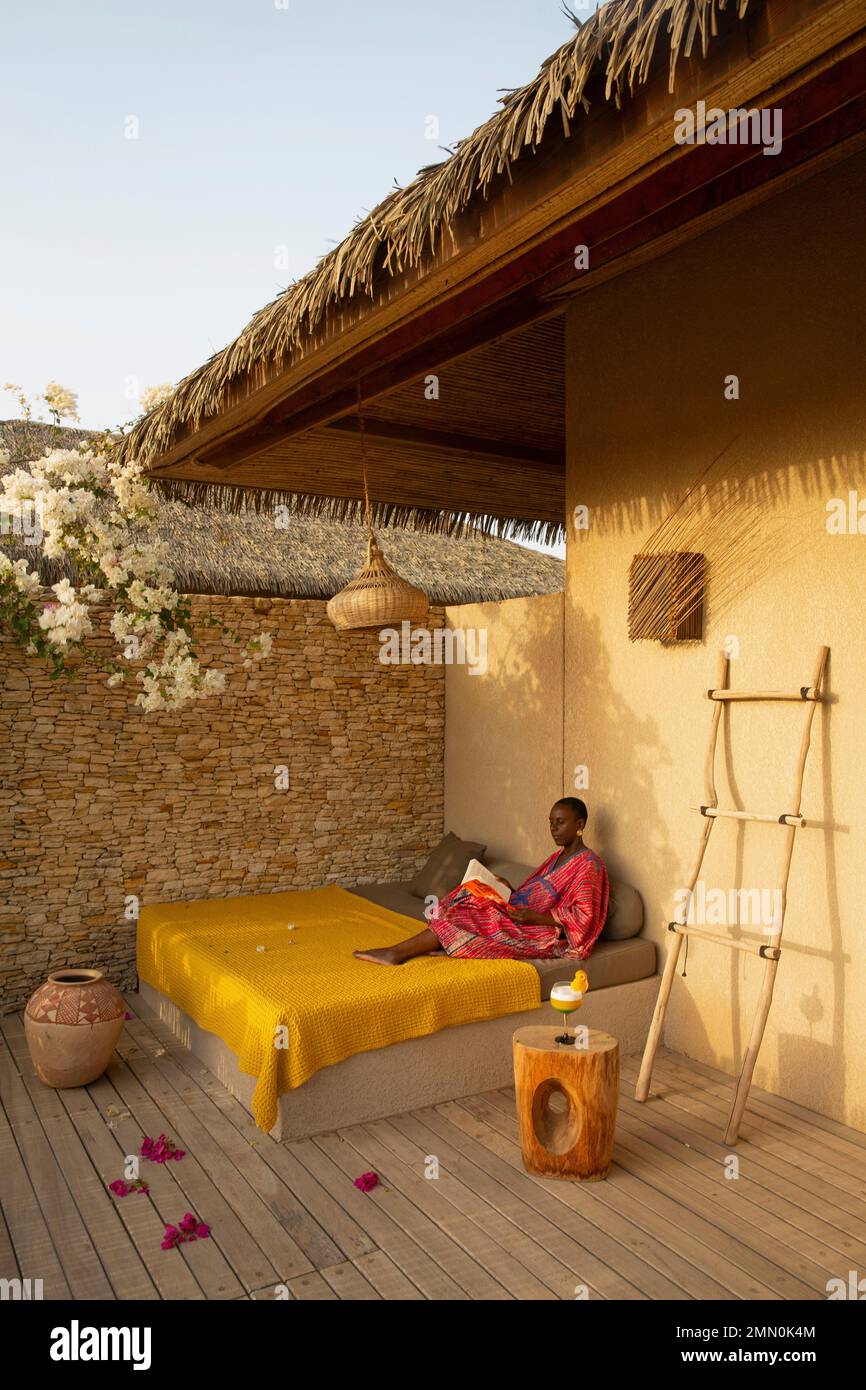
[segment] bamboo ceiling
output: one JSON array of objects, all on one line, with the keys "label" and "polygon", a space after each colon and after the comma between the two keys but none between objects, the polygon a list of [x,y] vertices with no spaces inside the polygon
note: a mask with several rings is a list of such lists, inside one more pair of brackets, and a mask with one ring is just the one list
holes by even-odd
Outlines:
[{"label": "bamboo ceiling", "polygon": [[[491,343],[438,370],[438,399],[427,399],[425,375],[372,402],[364,411],[365,446],[370,495],[375,522],[459,534],[466,528],[530,539],[555,540],[562,535],[565,468],[564,322],[561,316]],[[159,486],[170,496],[198,503],[211,502],[230,509],[250,506],[268,508],[283,502],[299,513],[348,520],[357,517],[362,461],[356,416],[290,437],[245,463],[242,488],[217,467],[187,466],[159,474]],[[461,507],[448,506],[448,500],[460,496]]]}]

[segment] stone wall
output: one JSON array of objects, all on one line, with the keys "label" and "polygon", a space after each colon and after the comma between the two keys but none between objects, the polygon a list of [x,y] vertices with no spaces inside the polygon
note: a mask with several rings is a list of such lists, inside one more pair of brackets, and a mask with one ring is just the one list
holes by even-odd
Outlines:
[{"label": "stone wall", "polygon": [[[273,653],[262,665],[245,672],[241,652],[220,635],[202,642],[203,657],[227,672],[226,692],[178,713],[144,713],[134,705],[135,685],[108,690],[102,672],[52,683],[41,661],[0,640],[0,1013],[19,1008],[50,969],[66,965],[97,966],[119,986],[134,983],[135,922],[124,915],[140,903],[271,892],[335,882],[377,881],[410,877],[443,829],[444,667],[381,665],[377,634],[337,635],[321,601],[194,598],[194,613],[212,613],[246,637],[264,629],[274,635]],[[287,769],[288,789],[274,785],[277,767]],[[442,626],[442,610],[433,610],[430,625]]]}]

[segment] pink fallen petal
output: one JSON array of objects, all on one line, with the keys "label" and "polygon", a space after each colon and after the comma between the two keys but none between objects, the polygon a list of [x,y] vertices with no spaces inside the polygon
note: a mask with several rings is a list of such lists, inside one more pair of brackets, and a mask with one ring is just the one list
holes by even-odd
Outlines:
[{"label": "pink fallen petal", "polygon": [[376,1171],[369,1171],[364,1173],[354,1180],[354,1186],[366,1193],[372,1190],[378,1185],[379,1179]]},{"label": "pink fallen petal", "polygon": [[195,1231],[197,1224],[197,1219],[193,1214],[188,1212],[184,1216],[179,1223],[180,1229],[185,1232]]},{"label": "pink fallen petal", "polygon": [[196,1228],[196,1233],[199,1238],[209,1238],[211,1229],[206,1223],[199,1223]]},{"label": "pink fallen petal", "polygon": [[109,1184],[109,1189],[116,1195],[119,1197],[123,1197],[128,1194],[129,1189],[125,1181],[121,1180],[117,1180]]}]

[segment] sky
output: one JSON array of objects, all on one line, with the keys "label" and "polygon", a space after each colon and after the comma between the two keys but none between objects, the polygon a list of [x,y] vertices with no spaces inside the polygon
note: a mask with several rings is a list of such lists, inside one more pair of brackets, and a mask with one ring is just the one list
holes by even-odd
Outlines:
[{"label": "sky", "polygon": [[[140,414],[139,393],[148,386],[175,382],[236,336],[255,311],[314,265],[397,181],[402,185],[495,111],[500,91],[526,82],[575,28],[557,0],[242,0],[40,0],[39,4],[1,0],[3,38],[0,60],[0,383],[15,382],[36,398],[51,379],[77,393],[82,426],[117,427]],[[0,396],[0,419],[18,414],[11,395]],[[586,0],[570,7],[583,18],[596,6]]]}]

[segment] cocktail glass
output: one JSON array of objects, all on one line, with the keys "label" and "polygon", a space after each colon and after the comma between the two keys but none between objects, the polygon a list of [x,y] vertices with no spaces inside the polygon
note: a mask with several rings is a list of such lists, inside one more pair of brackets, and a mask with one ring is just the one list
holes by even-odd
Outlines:
[{"label": "cocktail glass", "polygon": [[573,1037],[568,1033],[568,1015],[579,1007],[583,997],[582,993],[573,988],[571,981],[558,981],[551,987],[550,1002],[553,1008],[564,1015],[565,1027],[565,1033],[554,1038],[557,1043],[571,1045],[574,1041]]}]

